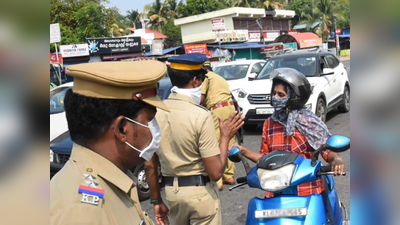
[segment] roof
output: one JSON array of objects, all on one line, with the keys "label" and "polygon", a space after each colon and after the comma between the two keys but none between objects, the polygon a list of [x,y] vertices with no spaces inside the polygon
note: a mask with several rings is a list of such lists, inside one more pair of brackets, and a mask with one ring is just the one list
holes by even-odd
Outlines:
[{"label": "roof", "polygon": [[265,11],[263,8],[259,9],[255,8],[235,7],[231,7],[233,8],[229,8],[215,11],[201,14],[182,18],[174,20],[176,26],[177,25],[181,25],[209,19],[213,18],[217,18],[227,16],[235,16],[240,17],[240,15],[247,17],[253,17],[257,18],[261,17],[265,17]]},{"label": "roof", "polygon": [[[267,44],[263,45],[265,44],[251,43],[238,43],[234,44],[229,44],[221,45],[221,48],[224,49],[247,49],[260,48],[268,46]],[[207,47],[214,48],[219,48],[219,45],[207,45]]]},{"label": "roof", "polygon": [[[145,28],[145,33],[153,33],[154,35],[154,39],[161,39],[168,38],[167,36],[157,31],[149,29],[150,28]],[[135,32],[135,28],[130,28],[132,27],[128,28],[127,29],[133,32]]]},{"label": "roof", "polygon": [[[294,26],[293,29],[294,30],[306,29],[307,28],[307,24],[298,24]],[[310,26],[311,29],[314,29],[315,27],[320,25],[320,22],[318,21],[316,22],[315,22],[312,24]]]},{"label": "roof", "polygon": [[[166,49],[165,48],[162,52],[162,56],[163,55],[167,54],[177,49],[182,48],[182,46],[176,46],[178,47],[174,47]],[[145,54],[146,56],[150,56],[155,55],[151,52],[146,52]]]},{"label": "roof", "polygon": [[279,42],[286,43],[297,42],[299,48],[306,48],[318,46],[322,44],[322,39],[320,38],[315,34],[311,32],[303,32],[305,33],[286,34],[282,35],[275,39],[275,43]]}]

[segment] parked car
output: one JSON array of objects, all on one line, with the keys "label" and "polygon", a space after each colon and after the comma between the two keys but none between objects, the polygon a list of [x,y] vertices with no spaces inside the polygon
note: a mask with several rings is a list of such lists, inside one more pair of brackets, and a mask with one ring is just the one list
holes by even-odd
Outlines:
[{"label": "parked car", "polygon": [[68,130],[68,124],[67,124],[65,112],[64,107],[64,98],[67,91],[73,87],[73,82],[71,82],[59,86],[54,88],[50,90],[50,141],[51,141],[57,137],[64,133]]},{"label": "parked car", "polygon": [[336,56],[329,52],[315,51],[309,51],[305,52],[299,52],[287,53],[271,57],[253,81],[245,83],[243,87],[233,93],[242,109],[245,116],[245,121],[244,130],[253,130],[257,125],[262,123],[275,111],[271,105],[271,92],[272,81],[270,78],[271,71],[277,68],[287,67],[295,69],[303,73],[308,79],[312,87],[313,92],[305,106],[311,110],[325,122],[327,113],[332,110],[338,107],[340,112],[346,112],[350,110],[350,83],[347,72],[345,67]]},{"label": "parked car", "polygon": [[215,73],[223,77],[228,83],[231,91],[237,90],[250,80],[254,79],[260,71],[266,62],[265,60],[241,60],[237,61],[220,64],[214,67],[213,70]]}]

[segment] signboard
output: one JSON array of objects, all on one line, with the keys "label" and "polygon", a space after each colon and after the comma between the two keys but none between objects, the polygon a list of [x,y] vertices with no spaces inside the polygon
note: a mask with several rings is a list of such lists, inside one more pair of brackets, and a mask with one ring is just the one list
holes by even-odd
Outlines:
[{"label": "signboard", "polygon": [[51,53],[50,54],[50,62],[53,63],[58,63],[63,64],[62,56],[61,54]]},{"label": "signboard", "polygon": [[60,52],[63,58],[73,57],[88,56],[89,54],[89,49],[87,44],[76,44],[72,45],[61,45],[60,48]]},{"label": "signboard", "polygon": [[299,32],[296,30],[288,30],[287,34],[291,35],[292,34],[296,34]]},{"label": "signboard", "polygon": [[320,38],[316,38],[314,39],[310,39],[300,40],[299,43],[299,48],[307,48],[319,46],[322,44],[322,39]]},{"label": "signboard", "polygon": [[335,29],[336,36],[337,35],[338,35],[342,33],[342,30],[339,28]]},{"label": "signboard", "polygon": [[227,42],[245,42],[249,40],[248,30],[233,30],[229,31],[225,31],[219,32],[216,34],[216,42],[226,43]]},{"label": "signboard", "polygon": [[156,39],[152,41],[152,48],[151,50],[153,55],[163,55],[163,40],[157,39]]},{"label": "signboard", "polygon": [[[251,42],[260,42],[260,32],[249,32],[248,35],[248,41]],[[264,39],[265,39],[267,34],[265,33],[267,32],[263,32]]]},{"label": "signboard", "polygon": [[213,18],[212,20],[211,18],[212,26],[212,31],[224,31],[225,29],[225,27],[224,18]]},{"label": "signboard", "polygon": [[284,45],[281,43],[276,43],[272,44],[269,44],[268,46],[261,48],[260,49],[260,53],[266,53],[270,52],[279,51],[283,50]]},{"label": "signboard", "polygon": [[207,44],[187,44],[189,45],[184,45],[185,51],[185,53],[198,53],[207,54],[208,50],[207,52]]},{"label": "signboard", "polygon": [[140,52],[142,51],[141,46],[141,38],[139,37],[121,37],[119,38],[88,38],[86,39],[89,49],[90,55],[103,55],[108,54],[123,53]]},{"label": "signboard", "polygon": [[54,43],[61,42],[61,36],[60,27],[59,23],[54,23],[56,24],[50,24],[50,43]]}]

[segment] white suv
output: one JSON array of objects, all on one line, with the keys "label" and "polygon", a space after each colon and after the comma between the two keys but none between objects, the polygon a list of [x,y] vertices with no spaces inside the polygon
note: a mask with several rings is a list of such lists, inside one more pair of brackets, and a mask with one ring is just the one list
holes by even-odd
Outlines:
[{"label": "white suv", "polygon": [[271,92],[272,81],[270,78],[271,71],[277,68],[287,67],[295,69],[306,75],[312,87],[313,91],[306,105],[310,109],[314,112],[325,122],[327,113],[338,106],[340,112],[348,112],[350,109],[350,83],[346,69],[339,59],[330,52],[295,52],[275,56],[270,58],[254,80],[245,84],[241,89],[237,90],[233,93],[243,111],[245,118],[244,130],[251,130],[255,128],[257,124],[261,124],[275,111],[271,105]]},{"label": "white suv", "polygon": [[239,60],[237,61],[219,64],[213,68],[214,72],[219,75],[223,77],[228,83],[231,91],[237,90],[241,88],[244,84],[250,80],[254,79],[260,71],[266,62],[265,60]]}]

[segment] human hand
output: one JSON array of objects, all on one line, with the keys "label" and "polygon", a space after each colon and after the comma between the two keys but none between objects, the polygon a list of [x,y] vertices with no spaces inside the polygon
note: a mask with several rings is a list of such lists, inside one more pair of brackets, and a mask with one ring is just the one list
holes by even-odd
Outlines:
[{"label": "human hand", "polygon": [[161,204],[156,204],[154,205],[155,219],[157,224],[160,225],[169,225],[169,218],[168,220],[169,210],[167,206],[166,206],[164,202],[159,203]]},{"label": "human hand", "polygon": [[242,117],[242,112],[239,112],[239,113],[235,111],[225,122],[223,120],[220,116],[219,118],[219,122],[220,134],[221,138],[223,137],[229,139],[227,140],[231,140],[234,137],[236,133],[244,124],[243,119],[244,121],[244,117]]},{"label": "human hand", "polygon": [[341,175],[344,171],[345,166],[341,157],[336,157],[331,163],[331,171],[334,172],[334,176],[336,176]]},{"label": "human hand", "polygon": [[244,147],[236,143],[232,144],[229,148],[229,150],[233,148],[234,147],[238,147],[241,153],[243,153],[244,149]]}]

